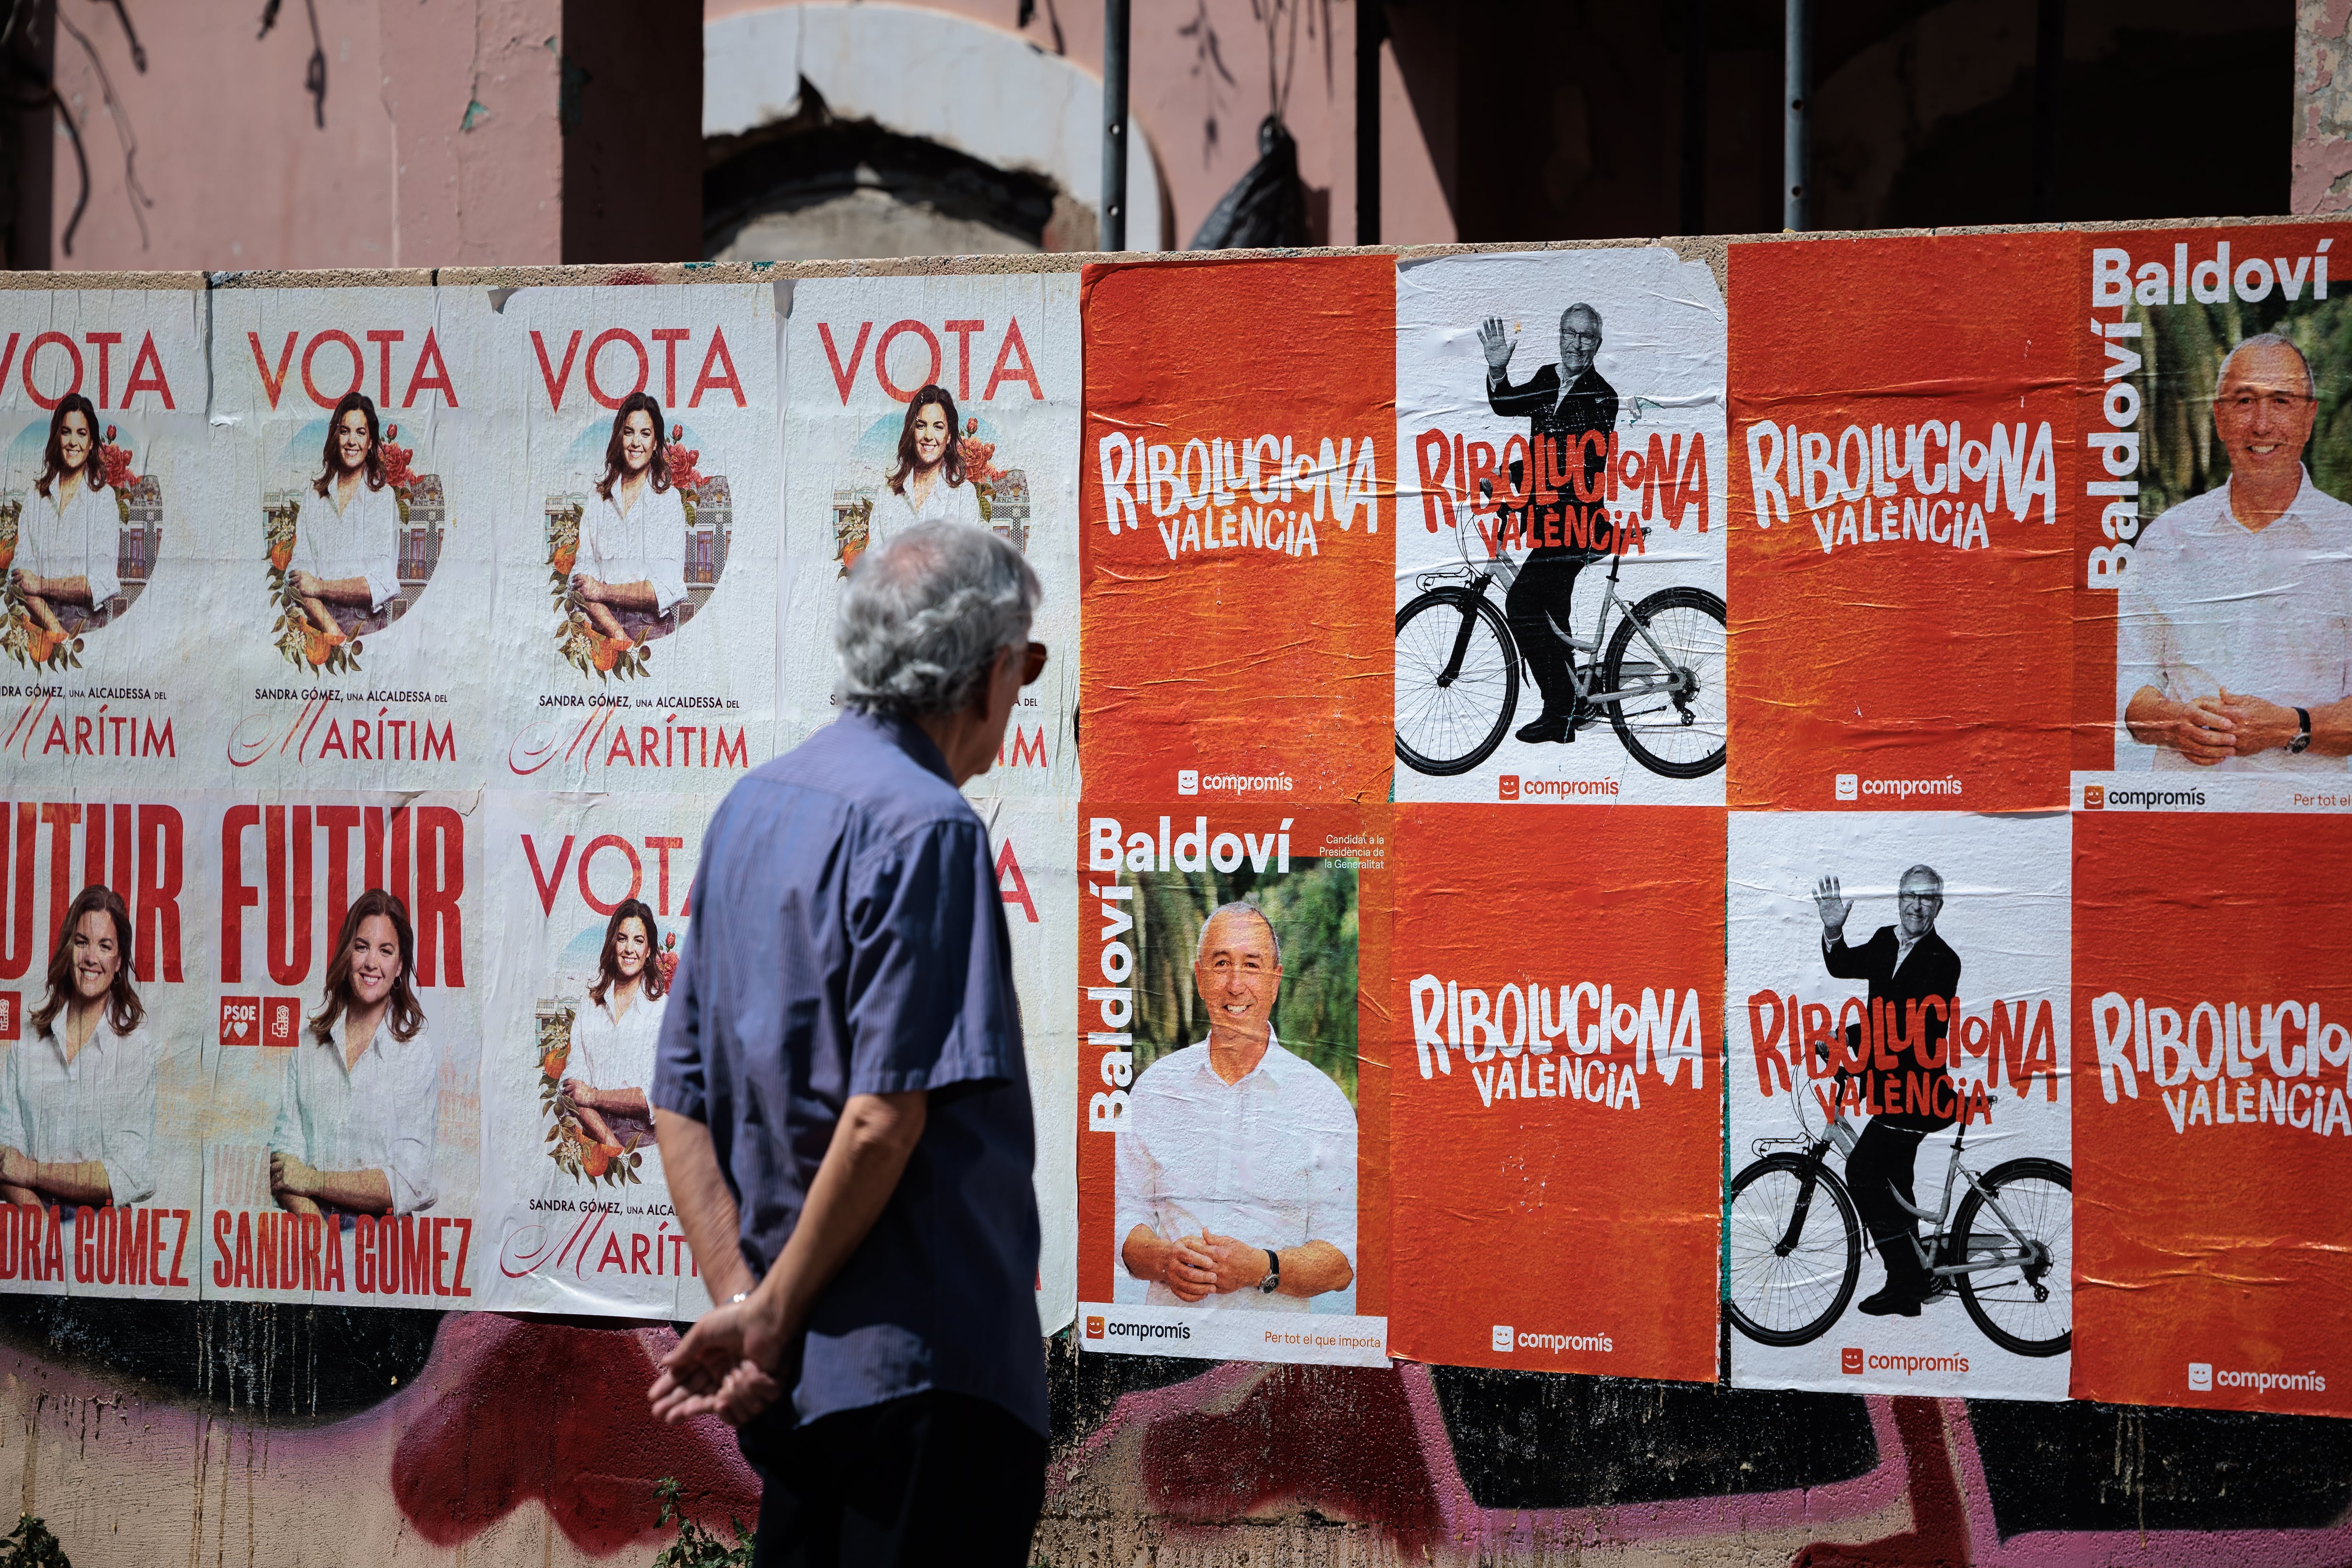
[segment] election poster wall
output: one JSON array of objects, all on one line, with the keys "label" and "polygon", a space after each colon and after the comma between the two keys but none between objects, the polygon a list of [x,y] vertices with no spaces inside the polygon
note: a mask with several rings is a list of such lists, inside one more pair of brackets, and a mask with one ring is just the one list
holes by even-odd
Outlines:
[{"label": "election poster wall", "polygon": [[[473,794],[278,789],[196,795],[187,809],[194,885],[216,895],[216,963],[207,979],[218,1028],[204,1038],[203,1209],[194,1262],[205,1298],[446,1307],[473,1304],[484,1268],[476,1230],[485,944],[483,847]],[[351,1017],[378,1007],[383,1023],[368,1039],[352,1038]]]},{"label": "election poster wall", "polygon": [[1505,817],[1503,806],[1400,805],[1393,837],[1394,877],[1412,892],[1396,910],[1390,988],[1393,1186],[1391,1352],[1424,1362],[1632,1377],[1715,1380],[1723,1089],[1721,1040],[1725,815],[1719,810],[1633,806]]},{"label": "election poster wall", "polygon": [[2074,378],[2084,326],[2070,271],[2077,237],[2038,233],[1750,244],[1729,247],[1732,530],[1729,549],[1731,724],[1770,743],[1732,747],[1727,790],[1733,805],[1790,809],[2054,810],[2065,802],[2071,701],[2070,512],[2080,494]]},{"label": "election poster wall", "polygon": [[496,650],[497,782],[507,788],[719,792],[774,750],[781,479],[774,289],[759,284],[520,289],[503,300],[495,320],[507,524],[499,535]]},{"label": "election poster wall", "polygon": [[494,592],[493,521],[499,513],[489,308],[480,290],[361,289],[224,290],[215,301],[205,595],[213,625],[188,675],[208,684],[200,715],[202,756],[226,762],[214,776],[247,789],[466,787],[484,776],[490,744],[490,688],[475,677],[494,652],[488,607]]},{"label": "election poster wall", "polygon": [[1023,690],[998,763],[972,786],[981,795],[1076,797],[1076,719],[1078,692],[1077,446],[1081,393],[1076,276],[1068,273],[804,279],[793,286],[785,334],[787,376],[785,552],[793,566],[781,619],[784,745],[804,737],[834,717],[835,609],[847,574],[865,552],[921,521],[952,521],[987,528],[1018,547],[1040,579],[1044,595],[1032,636],[1050,649],[1040,681]]},{"label": "election poster wall", "polygon": [[1078,839],[1084,905],[1077,935],[1081,1028],[1078,1153],[1078,1345],[1088,1351],[1301,1363],[1385,1365],[1387,1138],[1379,993],[1365,979],[1384,973],[1391,879],[1385,814],[1335,807],[1225,805],[1180,817],[1161,809],[1087,802]]},{"label": "election poster wall", "polygon": [[1391,775],[1389,595],[1395,477],[1394,274],[1385,257],[1174,262],[1087,267],[1082,278],[1086,388],[1081,485],[1081,749],[1087,791],[1106,800],[1294,796],[1304,802],[1386,799]]},{"label": "election poster wall", "polygon": [[2074,1280],[2068,1058],[2069,817],[2051,815],[1732,813],[1728,838],[1726,1002],[1728,1175],[1725,1203],[1726,1301],[1733,1384],[1832,1391],[2049,1399],[2066,1397]]},{"label": "election poster wall", "polygon": [[1614,248],[1406,260],[1396,268],[1399,520],[1395,533],[1395,706],[1398,800],[1722,804],[1727,727],[1725,664],[1725,310],[1713,271],[1662,248]]},{"label": "election poster wall", "polygon": [[214,467],[206,426],[208,296],[182,290],[55,290],[0,292],[0,756],[27,798],[68,799],[86,790],[152,791],[175,783],[181,759],[196,754],[211,695],[184,652],[203,647],[215,658],[222,644],[206,558]]},{"label": "election poster wall", "polygon": [[2352,452],[2340,419],[2348,389],[2344,326],[2352,300],[2327,277],[2336,226],[2294,225],[2084,235],[2075,265],[2087,288],[2091,335],[2084,369],[2085,502],[2077,530],[2076,788],[2083,806],[2112,809],[2340,811],[2347,802],[2345,754],[2352,746],[2352,568],[2342,542],[2352,522]]},{"label": "election poster wall", "polygon": [[[2352,975],[2340,959],[2352,934],[2352,822],[2302,814],[2240,814],[2210,820],[2165,811],[2074,816],[2074,1067],[2079,1089],[2075,1139],[2083,1224],[2075,1394],[2094,1400],[2352,1415],[2352,1223],[2340,1198],[2352,1150]],[[2227,889],[2225,897],[2183,896],[2198,889]]]}]

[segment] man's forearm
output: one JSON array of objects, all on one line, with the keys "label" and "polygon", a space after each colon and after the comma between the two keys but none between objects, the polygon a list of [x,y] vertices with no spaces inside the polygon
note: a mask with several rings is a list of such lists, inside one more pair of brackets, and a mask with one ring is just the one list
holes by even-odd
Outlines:
[{"label": "man's forearm", "polygon": [[919,1091],[850,1097],[809,1191],[803,1209],[774,1268],[758,1288],[753,1301],[787,1342],[804,1329],[814,1303],[870,1231],[897,1186],[927,1121],[927,1093]]},{"label": "man's forearm", "polygon": [[1147,1226],[1139,1223],[1133,1226],[1122,1242],[1121,1259],[1131,1276],[1143,1281],[1165,1283],[1168,1260],[1174,1245],[1162,1239]]},{"label": "man's forearm", "polygon": [[388,1173],[378,1167],[349,1171],[316,1171],[316,1181],[304,1195],[327,1207],[355,1214],[384,1215],[395,1208]]},{"label": "man's forearm", "polygon": [[751,1289],[755,1282],[742,1258],[740,1244],[740,1210],[719,1165],[708,1128],[703,1123],[656,1107],[652,1116],[673,1206],[714,1304]]},{"label": "man's forearm", "polygon": [[2325,756],[2352,756],[2352,696],[2336,702],[2309,710],[2312,738],[2306,749],[2306,753]]}]

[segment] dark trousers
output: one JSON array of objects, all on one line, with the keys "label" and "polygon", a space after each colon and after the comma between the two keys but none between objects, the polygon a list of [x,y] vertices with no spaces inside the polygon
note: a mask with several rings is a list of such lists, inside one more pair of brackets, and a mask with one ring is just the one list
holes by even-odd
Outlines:
[{"label": "dark trousers", "polygon": [[1925,1131],[1890,1127],[1884,1117],[1869,1120],[1845,1165],[1846,1181],[1864,1225],[1876,1242],[1888,1286],[1906,1295],[1924,1299],[1929,1288],[1929,1278],[1912,1244],[1917,1233],[1916,1217],[1894,1201],[1895,1194],[1913,1203],[1916,1156]]},{"label": "dark trousers", "polygon": [[754,1568],[896,1568],[953,1563],[960,1568],[1025,1568],[1043,1499],[1046,1441],[997,1405],[967,1395],[930,1391],[828,1415],[791,1429],[764,1419],[752,1422],[740,1434],[743,1451],[763,1479]]},{"label": "dark trousers", "polygon": [[1519,651],[1532,671],[1543,700],[1543,717],[1567,716],[1577,700],[1568,649],[1559,634],[1572,628],[1571,607],[1573,587],[1586,558],[1580,554],[1538,552],[1528,557],[1506,596],[1506,614]]}]

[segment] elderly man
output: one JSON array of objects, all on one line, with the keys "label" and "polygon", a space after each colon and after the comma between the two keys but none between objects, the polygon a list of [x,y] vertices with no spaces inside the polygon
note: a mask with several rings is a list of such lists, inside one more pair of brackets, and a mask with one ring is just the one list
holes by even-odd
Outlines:
[{"label": "elderly man", "polygon": [[738,784],[710,821],[694,885],[692,916],[661,1038],[652,1100],[671,1196],[716,1305],[670,1353],[649,1397],[673,1421],[711,1411],[740,1426],[743,1450],[764,1478],[758,1561],[793,1564],[1025,1563],[1042,1490],[1048,1415],[1034,1291],[1039,1256],[1031,1104],[1007,934],[986,829],[957,788],[991,766],[1019,690],[1041,672],[1046,650],[1026,640],[1040,587],[1017,550],[981,529],[929,522],[865,555],[844,590],[836,629],[842,718]]},{"label": "elderly man", "polygon": [[1117,1222],[1121,1260],[1131,1276],[1148,1282],[1147,1301],[1154,1305],[1306,1311],[1313,1296],[1346,1289],[1352,1282],[1356,1232],[1356,1127],[1352,1106],[1327,1074],[1279,1045],[1270,1022],[1282,975],[1280,943],[1267,918],[1253,904],[1235,902],[1214,910],[1198,934],[1193,978],[1209,1015],[1209,1037],[1154,1062],[1137,1080],[1118,1142]]},{"label": "elderly man", "polygon": [[[1858,1305],[1864,1314],[1915,1316],[1936,1288],[1916,1248],[1916,1217],[1913,1211],[1916,1152],[1927,1133],[1955,1123],[1959,1104],[1948,1074],[1948,1039],[1961,969],[1961,960],[1934,930],[1943,901],[1943,879],[1924,863],[1906,869],[1897,886],[1898,926],[1880,928],[1866,944],[1849,948],[1843,934],[1853,901],[1842,896],[1837,877],[1822,877],[1813,894],[1823,927],[1822,950],[1826,969],[1835,978],[1866,980],[1868,1001],[1883,1005],[1894,1026],[1885,1045],[1901,1058],[1900,1068],[1884,1068],[1857,1026],[1848,1026],[1848,1050],[1864,1056],[1863,1097],[1873,1112],[1846,1163],[1846,1179],[1863,1221],[1873,1236],[1886,1278],[1884,1289]],[[1919,1039],[1906,1039],[1910,1004],[1922,1003]],[[1943,1003],[1940,1017],[1923,1005],[1929,997]]]},{"label": "elderly man", "polygon": [[2302,353],[2285,338],[2267,332],[2242,341],[2223,363],[2212,409],[2215,431],[2231,469],[2224,485],[2168,510],[2150,525],[2131,556],[2118,597],[2118,681],[2124,726],[2132,739],[2153,749],[2154,768],[2344,773],[2352,741],[2352,508],[2315,488],[2301,460],[2316,416],[2315,379]]},{"label": "elderly man", "polygon": [[[1612,547],[1606,502],[1578,503],[1571,479],[1549,507],[1528,502],[1525,516],[1530,550],[1507,595],[1506,612],[1517,643],[1543,695],[1542,715],[1517,732],[1525,742],[1572,742],[1577,729],[1593,721],[1594,712],[1576,693],[1569,649],[1560,637],[1570,629],[1573,588],[1583,563]],[[1488,318],[1479,329],[1489,406],[1498,416],[1528,418],[1530,459],[1539,467],[1548,446],[1550,474],[1571,474],[1580,465],[1589,492],[1605,478],[1606,451],[1582,440],[1589,431],[1606,438],[1618,419],[1619,395],[1593,365],[1602,340],[1601,318],[1592,307],[1578,302],[1562,313],[1558,364],[1542,366],[1522,385],[1511,385],[1507,370],[1514,349],[1499,319]],[[1511,480],[1531,497],[1543,486],[1514,468]],[[1580,512],[1586,520],[1583,535],[1574,534],[1572,518]]]}]

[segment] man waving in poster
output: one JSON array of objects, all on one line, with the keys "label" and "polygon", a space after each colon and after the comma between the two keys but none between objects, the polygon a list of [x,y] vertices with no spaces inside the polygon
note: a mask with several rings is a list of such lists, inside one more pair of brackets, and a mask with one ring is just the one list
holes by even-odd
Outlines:
[{"label": "man waving in poster", "polygon": [[1149,1305],[1306,1311],[1313,1296],[1345,1289],[1355,1279],[1357,1132],[1353,1110],[1337,1083],[1277,1041],[1270,1021],[1283,973],[1279,940],[1268,918],[1254,904],[1231,901],[1213,911],[1199,931],[1193,977],[1210,1017],[1209,1037],[1156,1061],[1138,1079],[1118,1140],[1116,1194],[1121,1261],[1131,1276],[1148,1282]]},{"label": "man waving in poster", "polygon": [[[1906,1029],[1907,1004],[1919,1003],[1920,1040],[1891,1039],[1902,1059],[1901,1070],[1879,1066],[1859,1024],[1847,1026],[1847,1052],[1863,1056],[1864,1102],[1875,1107],[1906,1102],[1905,1110],[1873,1113],[1846,1162],[1846,1180],[1864,1223],[1874,1237],[1887,1279],[1884,1289],[1858,1305],[1866,1314],[1916,1316],[1935,1286],[1918,1258],[1913,1183],[1916,1152],[1926,1134],[1954,1123],[1958,1102],[1948,1076],[1948,1037],[1962,963],[1934,928],[1943,902],[1943,879],[1924,863],[1905,871],[1897,886],[1898,926],[1882,927],[1861,947],[1848,947],[1843,931],[1853,907],[1834,875],[1821,878],[1813,895],[1823,925],[1822,955],[1831,976],[1867,981],[1869,1004],[1891,1021],[1890,1037]],[[1928,1110],[1907,1109],[1921,1102],[1916,1091],[1905,1102],[1906,1079],[1925,1079]],[[1931,1107],[1952,1104],[1956,1110],[1939,1115]],[[1931,998],[1942,1003],[1940,1013],[1923,1005]]]},{"label": "man waving in poster", "polygon": [[[1535,506],[1539,474],[1517,472],[1512,479],[1529,499],[1526,521],[1534,543],[1508,592],[1505,605],[1513,636],[1543,695],[1542,715],[1516,732],[1521,742],[1572,742],[1576,729],[1591,721],[1594,712],[1576,693],[1564,635],[1570,625],[1574,584],[1584,563],[1612,548],[1605,504],[1579,505],[1570,486],[1552,507]],[[1514,348],[1499,318],[1488,318],[1479,328],[1489,406],[1498,416],[1529,419],[1529,468],[1542,469],[1550,452],[1549,473],[1562,475],[1581,465],[1580,483],[1591,495],[1607,470],[1606,449],[1583,438],[1594,432],[1604,441],[1617,422],[1618,394],[1593,365],[1602,340],[1601,318],[1591,306],[1580,302],[1570,306],[1560,318],[1558,363],[1538,368],[1523,385],[1512,385],[1507,371]],[[1583,539],[1573,542],[1568,514],[1582,510],[1589,519]]]},{"label": "man waving in poster", "polygon": [[2212,405],[2215,436],[2228,456],[2230,475],[2222,486],[2174,506],[2151,524],[2134,552],[2118,597],[2118,683],[2124,729],[2131,739],[2153,749],[2151,766],[2159,771],[2210,765],[2233,771],[2344,772],[2352,735],[2352,507],[2316,488],[2302,462],[2317,415],[2316,379],[2302,351],[2283,335],[2264,332],[2242,341],[2224,361]]}]

